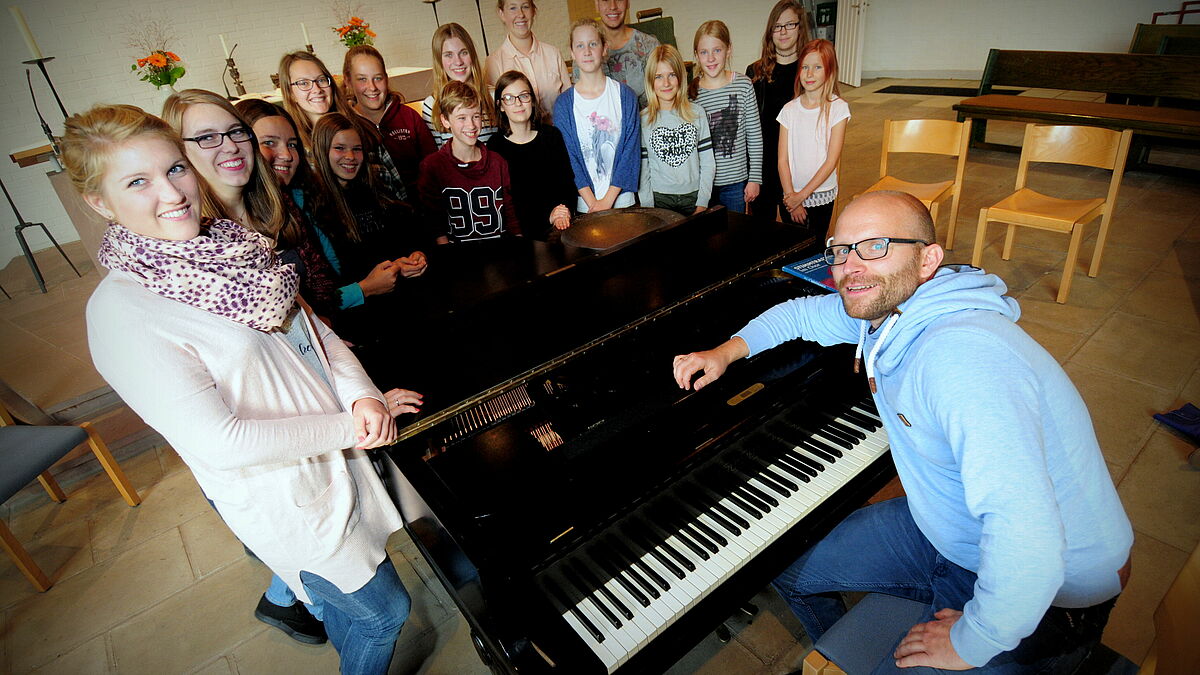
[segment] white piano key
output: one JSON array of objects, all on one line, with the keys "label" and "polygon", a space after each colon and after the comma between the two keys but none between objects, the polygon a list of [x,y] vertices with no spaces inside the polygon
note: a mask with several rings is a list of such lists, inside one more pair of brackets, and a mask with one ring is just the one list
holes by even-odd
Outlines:
[{"label": "white piano key", "polygon": [[590,632],[578,621],[569,610],[562,615],[567,624],[575,631],[611,673],[619,665],[620,659],[609,650],[605,643],[597,642]]}]

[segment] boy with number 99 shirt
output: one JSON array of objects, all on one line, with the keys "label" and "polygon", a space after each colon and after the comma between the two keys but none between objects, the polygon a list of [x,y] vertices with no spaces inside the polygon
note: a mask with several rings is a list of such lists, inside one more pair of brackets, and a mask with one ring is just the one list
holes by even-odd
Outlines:
[{"label": "boy with number 99 shirt", "polygon": [[520,234],[520,228],[511,202],[509,170],[505,159],[476,141],[482,126],[481,102],[475,88],[461,82],[451,81],[440,92],[439,109],[449,113],[441,115],[442,124],[452,132],[452,140],[437,152],[425,157],[420,164],[419,192],[433,231],[438,233],[438,243],[475,241]]}]

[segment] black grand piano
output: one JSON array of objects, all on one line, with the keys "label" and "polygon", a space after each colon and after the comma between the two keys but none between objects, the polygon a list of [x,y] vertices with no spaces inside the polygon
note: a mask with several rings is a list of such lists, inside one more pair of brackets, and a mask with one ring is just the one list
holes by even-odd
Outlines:
[{"label": "black grand piano", "polygon": [[797,341],[732,366],[722,379],[699,392],[681,391],[671,379],[671,356],[717,345],[761,311],[783,300],[820,291],[778,269],[818,250],[814,234],[793,225],[761,222],[717,208],[600,251],[519,239],[439,249],[425,278],[396,297],[385,340],[365,344],[359,353],[376,382],[415,389],[426,395],[423,413],[401,421],[400,441],[381,454],[378,463],[412,536],[470,625],[479,655],[496,673],[661,673],[719,625],[808,546],[895,476],[887,442],[862,378],[852,373],[851,352]]}]

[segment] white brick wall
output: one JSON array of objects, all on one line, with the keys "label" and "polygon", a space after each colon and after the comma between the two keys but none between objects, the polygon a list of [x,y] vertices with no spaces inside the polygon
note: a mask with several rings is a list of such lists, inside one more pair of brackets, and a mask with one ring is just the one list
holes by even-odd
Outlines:
[{"label": "white brick wall", "polygon": [[[335,23],[328,0],[211,0],[153,5],[127,0],[7,0],[21,8],[44,54],[57,57],[47,66],[69,112],[79,112],[101,102],[127,102],[153,110],[158,104],[158,92],[129,72],[135,50],[127,46],[126,27],[139,12],[152,11],[173,18],[178,42],[167,47],[182,56],[189,71],[178,86],[222,90],[220,76],[224,63],[218,35],[223,33],[230,45],[240,44],[234,56],[249,91],[267,90],[281,54],[304,46],[299,23],[306,22],[317,53],[337,73],[344,50],[329,27]],[[1170,5],[1166,0],[1142,3],[1119,0],[1018,0],[1002,3],[979,0],[873,0],[868,18],[864,69],[894,71],[979,70],[988,46],[1123,50],[1137,21],[1149,21],[1150,5]],[[630,12],[658,6],[675,19],[677,41],[687,57],[696,27],[705,19],[720,18],[730,26],[734,45],[733,66],[740,70],[757,57],[763,26],[773,0],[633,0]],[[417,0],[361,0],[361,14],[379,35],[376,43],[390,65],[427,65],[431,61],[430,36],[436,25],[431,7]],[[22,61],[29,58],[25,44],[7,11],[0,18],[0,148],[5,153],[44,141],[26,91]],[[0,172],[27,220],[46,223],[61,242],[78,238],[44,175],[48,164],[22,169],[6,160],[0,162]],[[564,0],[541,0],[536,32],[567,53],[569,18]],[[483,50],[474,0],[442,0],[437,7],[441,22],[458,21],[474,35]],[[5,205],[0,205],[0,265],[20,254],[11,229],[15,222]],[[44,81],[34,69],[34,85],[42,111],[56,133],[61,133],[62,118]],[[480,0],[489,43],[494,50],[503,40],[503,28],[495,15],[494,0]],[[26,230],[34,250],[50,246],[39,231]]]}]

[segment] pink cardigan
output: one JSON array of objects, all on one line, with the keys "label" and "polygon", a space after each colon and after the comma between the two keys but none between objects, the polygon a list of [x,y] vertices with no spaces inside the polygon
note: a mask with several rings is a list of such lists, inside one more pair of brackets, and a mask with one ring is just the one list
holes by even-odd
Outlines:
[{"label": "pink cardigan", "polygon": [[345,592],[355,591],[369,581],[385,555],[386,538],[403,524],[365,452],[352,449],[356,441],[350,406],[362,397],[384,400],[355,357],[329,328],[303,311],[296,316],[306,323],[331,388],[278,333],[263,333],[221,317],[150,292],[125,273],[112,270],[98,286],[86,307],[89,345],[96,368],[126,403],[175,448],[234,533],[303,600],[309,600],[298,578],[301,569],[320,575]]}]

